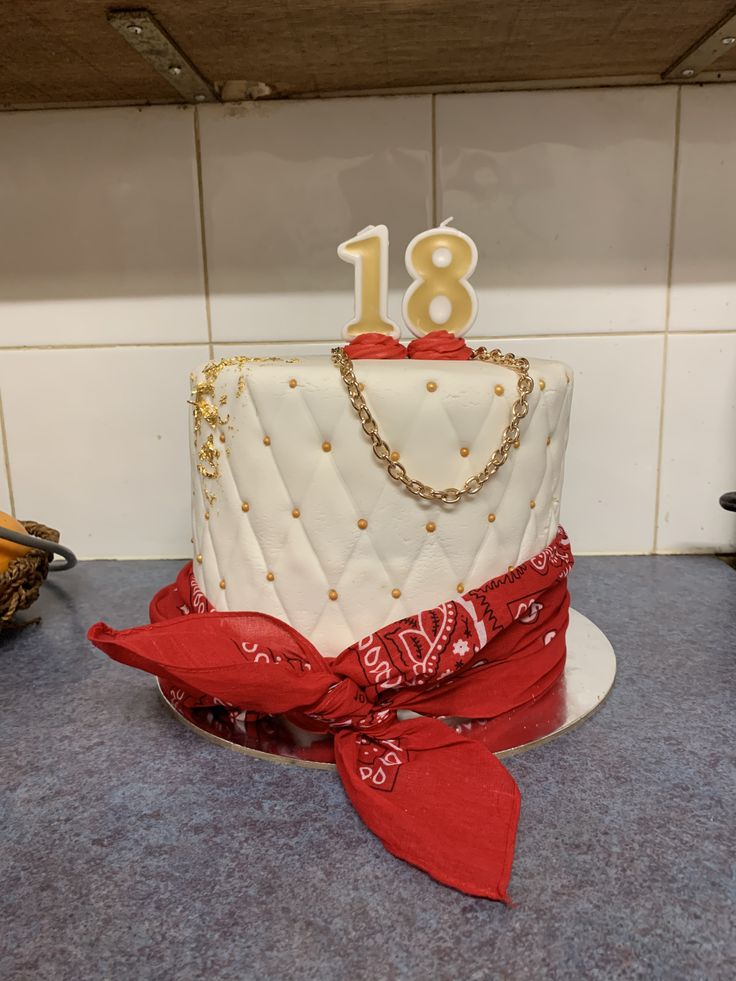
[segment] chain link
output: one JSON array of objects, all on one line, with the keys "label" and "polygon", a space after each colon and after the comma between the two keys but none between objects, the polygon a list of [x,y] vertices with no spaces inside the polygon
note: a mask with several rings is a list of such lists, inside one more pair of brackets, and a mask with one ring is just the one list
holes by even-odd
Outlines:
[{"label": "chain link", "polygon": [[450,487],[439,491],[408,475],[401,462],[391,460],[392,450],[380,434],[378,426],[367,405],[356,378],[351,359],[345,354],[344,347],[332,349],[332,360],[339,370],[349,398],[364,431],[371,441],[374,454],[385,467],[390,477],[399,482],[411,493],[426,500],[452,504],[459,502],[464,496],[476,494],[507,460],[510,450],[520,439],[519,423],[528,414],[528,396],[532,392],[534,384],[529,374],[529,364],[526,358],[517,358],[512,354],[502,354],[498,348],[489,352],[482,346],[474,351],[472,359],[507,367],[518,374],[517,390],[518,396],[511,409],[511,420],[503,434],[501,444],[492,454],[484,469],[467,479],[461,488]]}]

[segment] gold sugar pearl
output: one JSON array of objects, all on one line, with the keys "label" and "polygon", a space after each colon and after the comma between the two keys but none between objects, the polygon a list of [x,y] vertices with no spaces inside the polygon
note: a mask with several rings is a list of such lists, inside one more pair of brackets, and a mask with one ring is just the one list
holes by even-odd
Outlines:
[{"label": "gold sugar pearl", "polygon": [[401,594],[401,590],[397,588],[393,588],[391,592],[392,598],[396,599],[400,598]]},{"label": "gold sugar pearl", "polygon": [[436,525],[434,522],[430,521],[425,526],[427,532],[430,533],[434,533],[436,529]]},{"label": "gold sugar pearl", "polygon": [[219,582],[219,586],[221,589],[225,589],[226,587],[226,581],[223,579],[222,578]]},{"label": "gold sugar pearl", "polygon": [[536,506],[536,501],[531,499],[529,505],[531,509],[534,509]]},{"label": "gold sugar pearl", "polygon": [[367,520],[362,518],[358,520],[357,525],[359,529],[364,530],[367,528],[368,524]]},{"label": "gold sugar pearl", "polygon": [[437,383],[433,381],[429,381],[426,385],[427,390],[432,393],[436,391],[438,386],[437,387]]},{"label": "gold sugar pearl", "polygon": [[514,567],[515,568],[513,565],[509,565],[507,571],[510,572],[514,571]]},{"label": "gold sugar pearl", "polygon": [[546,388],[546,384],[544,379],[540,379],[538,384],[540,390],[544,390]]},{"label": "gold sugar pearl", "polygon": [[461,447],[460,450],[460,455],[463,457],[468,457],[470,452],[469,448],[465,447]]},{"label": "gold sugar pearl", "polygon": [[294,508],[291,513],[293,518],[299,518],[301,513],[299,509],[298,508]]},{"label": "gold sugar pearl", "polygon": [[247,513],[248,512],[250,508],[249,503],[245,502],[244,501],[241,505],[241,509],[242,511]]},{"label": "gold sugar pearl", "polygon": [[264,436],[263,440],[263,444],[266,446],[270,446],[271,445],[271,441],[269,436]]},{"label": "gold sugar pearl", "polygon": [[203,558],[202,554],[197,554],[196,556],[196,560],[198,564],[202,564]]},{"label": "gold sugar pearl", "polygon": [[293,378],[289,380],[289,387],[293,389],[297,387],[297,380]]},{"label": "gold sugar pearl", "polygon": [[328,441],[324,441],[322,444],[322,450],[326,453],[331,451],[332,449],[331,443]]},{"label": "gold sugar pearl", "polygon": [[513,445],[515,449],[518,449],[520,446],[520,442],[518,439],[514,441]]},{"label": "gold sugar pearl", "polygon": [[549,446],[551,443],[552,438],[551,435],[548,435],[546,442],[547,445]]},{"label": "gold sugar pearl", "polygon": [[221,433],[219,437],[220,442],[223,443],[226,441],[226,437],[224,433]]},{"label": "gold sugar pearl", "polygon": [[460,594],[464,593],[465,589],[463,583],[458,583],[457,588],[456,586],[456,591]]},{"label": "gold sugar pearl", "polygon": [[390,454],[390,459],[392,462],[396,462],[400,460],[400,455],[398,452],[394,451]]},{"label": "gold sugar pearl", "polygon": [[331,601],[333,601],[337,600],[338,596],[338,594],[336,590],[332,589],[328,591],[328,596]]},{"label": "gold sugar pearl", "polygon": [[504,393],[504,386],[500,384],[496,384],[494,391],[497,396],[502,396]]},{"label": "gold sugar pearl", "polygon": [[275,580],[275,575],[271,572],[267,572],[266,577],[267,581],[272,582]]},{"label": "gold sugar pearl", "polygon": [[493,513],[489,513],[487,517],[488,522],[491,523],[495,522],[497,516]]},{"label": "gold sugar pearl", "polygon": [[209,520],[210,516],[210,512],[205,510],[204,515],[205,520]]}]

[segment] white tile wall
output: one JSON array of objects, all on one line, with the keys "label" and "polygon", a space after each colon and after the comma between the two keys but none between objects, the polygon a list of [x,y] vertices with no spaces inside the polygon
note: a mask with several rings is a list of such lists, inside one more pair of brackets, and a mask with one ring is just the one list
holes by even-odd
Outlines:
[{"label": "white tile wall", "polygon": [[692,331],[705,329],[736,330],[736,195],[734,191],[734,174],[736,170],[736,102],[733,85],[683,88],[680,136],[679,173],[673,258],[670,326],[672,330]]},{"label": "white tile wall", "polygon": [[[678,145],[678,90],[662,88],[435,97],[431,96],[209,107],[199,111],[203,198],[198,196],[195,112],[177,109],[59,111],[0,115],[0,203],[4,216],[0,248],[0,379],[16,512],[59,526],[69,544],[84,556],[184,556],[189,551],[187,421],[188,372],[209,357],[205,294],[208,280],[214,354],[326,353],[352,314],[352,270],[336,257],[336,244],[370,222],[390,225],[392,313],[399,320],[399,297],[408,283],[402,255],[409,237],[449,213],[478,242],[481,319],[471,338],[503,338],[498,346],[534,356],[567,360],[576,371],[576,392],[562,515],[579,553],[736,549],[736,517],[717,508],[718,494],[736,487],[736,265],[732,229],[736,216],[728,182],[736,161],[736,86],[684,88]],[[0,460],[0,509],[11,506]],[[200,203],[205,217],[205,244],[199,226]]]},{"label": "white tile wall", "polygon": [[527,338],[514,340],[514,353],[566,361],[575,369],[575,385],[561,518],[577,553],[644,553],[652,550],[656,495],[660,405],[660,377],[664,340],[663,335],[615,337]]},{"label": "white tile wall", "polygon": [[189,371],[207,357],[206,345],[170,348],[138,347],[107,349],[7,351],[0,353],[0,376],[17,516],[39,520],[61,530],[64,541],[82,557],[183,556],[190,540],[189,521]]},{"label": "white tile wall", "polygon": [[665,392],[665,409],[661,471],[661,493],[657,545],[663,551],[721,550],[736,551],[736,515],[719,508],[718,499],[723,492],[736,490],[736,333],[722,334],[689,334],[673,335],[669,338]]},{"label": "white tile wall", "polygon": [[213,106],[200,109],[205,219],[213,336],[216,341],[258,341],[338,338],[340,329],[353,315],[353,268],[336,257],[336,246],[369,224],[388,224],[393,245],[389,254],[392,291],[388,300],[395,320],[400,320],[400,298],[406,283],[402,253],[415,232],[431,225],[432,122],[430,96],[249,104],[242,107]]},{"label": "white tile wall", "polygon": [[675,126],[676,90],[634,88],[439,96],[436,103],[438,215],[450,216],[475,239],[482,259],[473,280],[479,295],[479,332],[500,335],[662,330],[665,324],[667,265]]},{"label": "white tile wall", "polygon": [[194,133],[193,109],[159,107],[6,113],[0,113],[0,216],[0,345],[153,343],[207,340]]}]

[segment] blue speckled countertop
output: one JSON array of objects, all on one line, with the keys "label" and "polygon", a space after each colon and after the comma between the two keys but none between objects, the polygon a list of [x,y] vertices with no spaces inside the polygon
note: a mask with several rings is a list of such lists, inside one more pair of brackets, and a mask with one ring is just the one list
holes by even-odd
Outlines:
[{"label": "blue speckled countertop", "polygon": [[736,571],[711,557],[579,558],[571,582],[574,606],[604,629],[618,654],[618,679],[607,704],[579,729],[506,762],[522,789],[523,804],[511,891],[516,908],[462,896],[391,857],[362,825],[332,773],[269,764],[218,748],[180,725],[160,703],[151,678],[107,660],[87,644],[83,632],[98,618],[122,627],[145,621],[149,595],[175,575],[177,562],[88,562],[48,582],[33,612],[43,615],[42,625],[0,635],[0,799],[3,817],[0,892],[0,978],[141,981],[180,978],[372,981],[397,978],[438,979],[722,979],[735,977],[733,857],[734,825],[734,656],[736,649]]}]

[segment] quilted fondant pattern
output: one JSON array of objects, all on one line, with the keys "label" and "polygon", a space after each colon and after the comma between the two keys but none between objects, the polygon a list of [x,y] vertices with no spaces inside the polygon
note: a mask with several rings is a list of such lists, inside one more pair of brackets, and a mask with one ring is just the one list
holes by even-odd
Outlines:
[{"label": "quilted fondant pattern", "polygon": [[[257,609],[288,621],[329,657],[388,622],[455,596],[459,585],[469,588],[525,560],[552,540],[557,527],[572,390],[572,370],[557,362],[533,361],[531,371],[535,384],[518,449],[478,494],[451,506],[416,499],[389,476],[374,455],[346,395],[338,371],[327,357],[290,362],[245,362],[222,367],[214,382],[213,404],[221,405],[222,422],[212,428],[204,421],[199,435],[192,438],[194,548],[203,560],[194,565],[199,585],[218,609]],[[457,486],[483,467],[500,440],[516,396],[516,375],[508,369],[477,362],[358,361],[354,368],[382,433],[410,474],[436,487]],[[218,451],[218,478],[203,478],[197,470],[200,448],[210,434]]]}]

